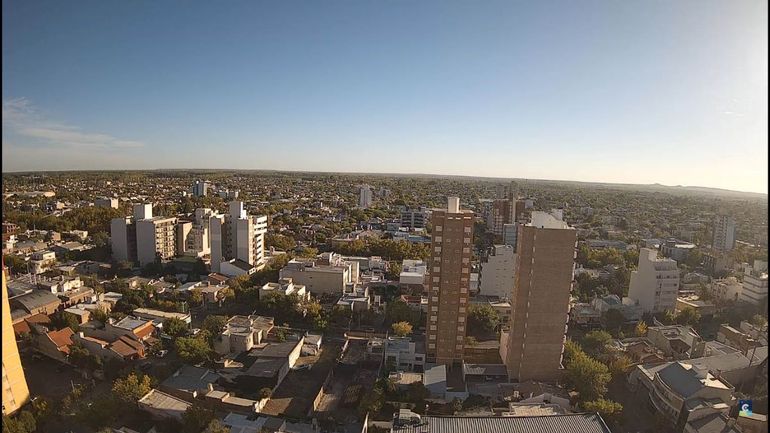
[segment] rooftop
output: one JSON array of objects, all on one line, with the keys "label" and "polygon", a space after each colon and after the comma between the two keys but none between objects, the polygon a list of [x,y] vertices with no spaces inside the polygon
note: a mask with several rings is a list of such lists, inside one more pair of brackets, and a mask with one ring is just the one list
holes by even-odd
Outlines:
[{"label": "rooftop", "polygon": [[195,367],[188,365],[183,365],[180,369],[161,383],[163,387],[181,390],[190,393],[194,391],[207,389],[209,384],[215,383],[221,376],[215,372],[204,368]]},{"label": "rooftop", "polygon": [[444,417],[422,416],[419,424],[400,426],[394,425],[392,431],[402,433],[476,433],[480,432],[497,433],[552,433],[556,432],[567,433],[612,433],[598,414],[570,414],[566,415],[507,417],[486,416],[482,417]]}]

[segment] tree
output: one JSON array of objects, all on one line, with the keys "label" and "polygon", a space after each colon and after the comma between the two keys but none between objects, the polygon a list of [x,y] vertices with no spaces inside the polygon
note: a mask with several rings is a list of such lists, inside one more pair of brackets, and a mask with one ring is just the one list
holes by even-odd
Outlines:
[{"label": "tree", "polygon": [[638,337],[642,337],[646,335],[648,326],[647,325],[644,321],[639,321],[636,326],[635,329],[635,335]]},{"label": "tree", "polygon": [[397,300],[393,302],[389,302],[386,307],[386,318],[392,323],[406,321],[410,323],[414,326],[420,322],[420,314],[412,309],[404,302],[400,300]]},{"label": "tree", "polygon": [[455,397],[450,403],[450,409],[452,413],[453,414],[455,414],[463,409],[463,405],[459,398]]},{"label": "tree", "polygon": [[263,387],[265,388],[260,389],[258,393],[259,398],[261,399],[270,398],[272,395],[272,389],[268,387]]},{"label": "tree", "polygon": [[589,356],[581,350],[572,353],[566,365],[565,372],[565,382],[579,393],[579,397],[580,401],[591,401],[603,396],[607,391],[607,385],[611,379],[611,375],[607,366],[595,359]]},{"label": "tree", "polygon": [[763,316],[759,314],[754,314],[750,320],[750,323],[755,326],[760,328],[764,327],[768,323],[766,318]]},{"label": "tree", "polygon": [[598,412],[600,415],[608,424],[617,426],[621,421],[623,408],[621,404],[613,401],[601,398],[587,402],[582,405],[585,411],[588,412],[594,413]]},{"label": "tree", "polygon": [[216,418],[214,411],[203,407],[197,404],[194,404],[187,409],[182,415],[182,433],[200,433],[209,426],[210,423]]},{"label": "tree", "polygon": [[173,317],[166,319],[163,323],[163,329],[164,333],[174,338],[186,335],[188,330],[188,326],[186,322],[178,318]]},{"label": "tree", "polygon": [[180,358],[186,362],[192,364],[196,364],[208,361],[211,356],[211,348],[208,341],[208,331],[201,331],[199,334],[193,337],[178,337],[175,342],[175,347]]},{"label": "tree", "polygon": [[217,336],[220,334],[227,323],[229,317],[218,315],[210,315],[205,318],[203,323],[201,329],[206,331],[213,337]]},{"label": "tree", "polygon": [[422,382],[413,382],[407,386],[407,395],[410,402],[414,403],[419,404],[423,402],[430,396],[430,392],[425,386]]},{"label": "tree", "polygon": [[22,410],[19,414],[14,417],[3,415],[2,420],[2,429],[3,433],[33,433],[36,431],[37,425],[36,421],[32,413],[27,410]]},{"label": "tree", "polygon": [[382,408],[384,401],[384,392],[380,386],[375,385],[373,389],[364,394],[359,403],[358,412],[362,417],[369,413],[378,413]]},{"label": "tree", "polygon": [[490,305],[483,305],[469,304],[467,319],[468,325],[467,329],[477,336],[484,336],[492,334],[500,323],[500,316]]},{"label": "tree", "polygon": [[104,324],[108,321],[108,315],[103,309],[99,308],[97,308],[91,312],[89,319],[98,321]]},{"label": "tree", "polygon": [[152,381],[150,376],[144,375],[138,375],[133,372],[123,379],[116,379],[113,384],[112,393],[117,399],[125,403],[135,404],[152,389]]},{"label": "tree", "polygon": [[678,313],[675,317],[675,322],[680,325],[695,325],[699,322],[701,318],[700,313],[696,310],[692,308],[685,308]]},{"label": "tree", "polygon": [[613,377],[620,377],[624,376],[629,370],[633,364],[631,360],[628,356],[624,355],[619,356],[615,357],[609,362],[608,367]]},{"label": "tree", "polygon": [[231,429],[227,426],[222,423],[219,419],[212,419],[203,433],[230,433]]},{"label": "tree", "polygon": [[402,322],[392,323],[392,327],[394,334],[400,337],[404,337],[412,333],[412,326],[409,322],[403,321]]},{"label": "tree", "polygon": [[596,330],[587,333],[582,340],[582,346],[587,353],[595,356],[605,352],[605,348],[612,340],[612,336],[608,332],[601,330]]},{"label": "tree", "polygon": [[621,311],[617,309],[608,309],[603,315],[604,322],[607,329],[617,332],[622,326],[625,320],[625,318]]},{"label": "tree", "polygon": [[394,261],[388,263],[388,270],[385,275],[386,279],[393,281],[398,281],[400,277],[402,271],[402,267],[401,263]]},{"label": "tree", "polygon": [[74,332],[79,332],[79,322],[75,315],[66,312],[61,310],[51,315],[51,324],[58,330],[68,327]]},{"label": "tree", "polygon": [[27,265],[26,261],[22,258],[16,255],[9,254],[2,256],[6,267],[10,269],[13,273],[18,274],[27,273]]},{"label": "tree", "polygon": [[103,364],[102,359],[96,355],[92,354],[85,348],[78,344],[70,345],[70,352],[68,355],[68,359],[74,366],[92,371],[96,370],[101,368]]}]

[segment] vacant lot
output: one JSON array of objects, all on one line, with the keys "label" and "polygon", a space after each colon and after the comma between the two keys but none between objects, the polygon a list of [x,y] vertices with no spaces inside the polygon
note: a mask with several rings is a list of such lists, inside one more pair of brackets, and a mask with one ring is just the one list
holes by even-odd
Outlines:
[{"label": "vacant lot", "polygon": [[338,344],[322,346],[318,359],[310,370],[290,371],[262,411],[263,413],[276,416],[281,415],[295,419],[301,419],[306,417],[311,409],[312,404],[329,372],[335,364],[341,348]]}]

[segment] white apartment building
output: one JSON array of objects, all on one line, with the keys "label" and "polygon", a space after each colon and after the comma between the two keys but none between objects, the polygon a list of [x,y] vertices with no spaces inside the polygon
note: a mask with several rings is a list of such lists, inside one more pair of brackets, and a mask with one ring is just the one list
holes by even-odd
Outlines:
[{"label": "white apartment building", "polygon": [[265,256],[264,239],[267,227],[267,216],[248,216],[243,206],[243,202],[234,201],[229,204],[229,215],[213,215],[209,218],[210,224],[211,266],[212,272],[220,272],[220,267],[222,262],[233,260],[240,260],[253,266],[259,270],[265,265]]},{"label": "white apartment building", "polygon": [[296,295],[302,300],[310,300],[310,294],[306,289],[304,285],[294,284],[291,278],[281,278],[278,283],[268,282],[259,289],[259,295],[260,299],[270,293],[280,293],[287,296]]},{"label": "white apartment building", "polygon": [[637,302],[644,312],[651,312],[655,313],[668,310],[673,311],[676,305],[676,300],[679,288],[679,271],[675,260],[657,257],[657,251],[643,247],[640,251],[638,269],[631,272],[629,293],[628,297]]},{"label": "white apartment building", "polygon": [[177,253],[177,217],[152,217],[152,204],[136,204],[133,209],[133,217],[114,218],[111,222],[111,236],[113,257],[119,261],[139,262],[140,266],[144,266],[155,261],[157,257],[168,259],[174,257]]},{"label": "white apartment building", "polygon": [[412,285],[419,286],[424,286],[427,272],[427,263],[421,260],[404,259],[402,263],[402,269],[399,278],[399,284],[403,286],[408,286]]},{"label": "white apartment building", "polygon": [[488,296],[496,296],[502,299],[510,299],[513,294],[516,255],[514,252],[514,247],[510,245],[494,245],[491,250],[486,262],[482,264],[481,268],[480,285],[480,294]]},{"label": "white apartment building", "polygon": [[426,226],[430,216],[430,213],[428,209],[423,207],[415,208],[411,208],[407,207],[401,211],[400,226],[409,229],[424,229]]},{"label": "white apartment building", "polygon": [[136,235],[137,257],[140,266],[145,266],[156,261],[158,257],[163,260],[173,258],[177,252],[176,231],[177,217],[149,217],[151,218],[136,221]]},{"label": "white apartment building", "polygon": [[56,263],[56,254],[52,251],[46,250],[44,251],[38,251],[33,253],[30,259],[30,263],[32,266],[32,273],[36,275],[43,273],[46,271]]},{"label": "white apartment building", "polygon": [[359,190],[359,208],[364,209],[368,208],[372,205],[373,197],[373,193],[369,185],[362,185]]},{"label": "white apartment building", "polygon": [[194,213],[193,222],[188,222],[180,223],[178,228],[179,234],[179,245],[178,250],[183,254],[190,256],[204,257],[211,255],[210,223],[212,217],[217,217],[216,212],[209,208],[197,208]]},{"label": "white apartment building", "polygon": [[343,293],[347,284],[355,282],[353,278],[353,270],[350,262],[332,265],[324,264],[320,264],[313,260],[299,260],[293,259],[283,268],[279,272],[279,279],[289,278],[296,284],[305,286],[308,291],[316,295],[325,294],[323,293],[338,295]]},{"label": "white apartment building", "polygon": [[760,305],[768,295],[768,274],[764,273],[760,274],[756,273],[757,274],[746,274],[743,278],[742,290],[739,296],[739,300],[755,305]]},{"label": "white apartment building", "polygon": [[207,195],[211,186],[210,182],[197,180],[193,184],[191,190],[192,194],[197,197],[203,197]]},{"label": "white apartment building", "polygon": [[715,220],[713,236],[713,247],[718,250],[723,251],[729,251],[733,249],[735,244],[735,240],[736,226],[734,217],[722,214],[716,216]]}]

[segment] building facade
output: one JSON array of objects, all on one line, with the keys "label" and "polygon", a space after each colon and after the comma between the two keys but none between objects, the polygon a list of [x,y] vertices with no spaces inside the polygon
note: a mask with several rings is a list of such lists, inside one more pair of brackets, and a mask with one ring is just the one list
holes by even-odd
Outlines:
[{"label": "building facade", "polygon": [[221,263],[235,259],[240,260],[253,266],[259,270],[265,265],[265,256],[264,239],[267,228],[267,216],[248,216],[243,206],[243,202],[234,201],[229,204],[229,215],[212,215],[208,217],[210,226],[211,264],[211,272],[220,272]]},{"label": "building facade", "polygon": [[751,274],[745,274],[743,278],[742,289],[738,299],[753,305],[760,305],[768,297],[768,273],[753,273]]},{"label": "building facade", "polygon": [[417,208],[413,208],[407,207],[401,211],[400,220],[400,226],[411,230],[416,229],[424,229],[428,223],[429,215],[429,211],[425,208],[421,207]]},{"label": "building facade", "polygon": [[11,312],[6,284],[6,273],[4,263],[2,269],[2,383],[2,416],[14,413],[29,400],[30,395],[25,376],[22,367],[18,347],[16,341],[12,323]]},{"label": "building facade", "polygon": [[429,361],[441,364],[450,364],[463,359],[466,319],[468,302],[474,221],[473,211],[459,209],[459,197],[449,197],[447,209],[433,209],[431,220],[432,226],[431,258],[428,269],[428,282],[429,288],[427,334],[427,357]]},{"label": "building facade", "polygon": [[516,275],[512,301],[511,328],[501,333],[500,352],[511,378],[520,381],[530,380],[553,381],[559,379],[563,349],[569,316],[569,303],[574,271],[574,261],[577,238],[576,231],[560,218],[559,213],[532,212],[531,222],[520,227],[517,249]]},{"label": "building facade", "polygon": [[652,249],[640,248],[638,268],[631,272],[629,293],[628,297],[637,302],[644,312],[656,313],[666,311],[674,311],[676,304],[676,300],[679,288],[679,271],[675,260],[657,257],[657,251]]},{"label": "building facade", "polygon": [[368,185],[362,185],[359,190],[359,208],[364,209],[368,208],[372,205],[373,197],[373,193],[371,187]]},{"label": "building facade", "polygon": [[720,251],[729,251],[733,249],[735,245],[736,226],[734,217],[722,214],[716,216],[715,219],[713,237],[713,248]]}]

